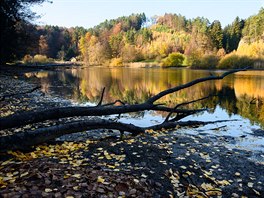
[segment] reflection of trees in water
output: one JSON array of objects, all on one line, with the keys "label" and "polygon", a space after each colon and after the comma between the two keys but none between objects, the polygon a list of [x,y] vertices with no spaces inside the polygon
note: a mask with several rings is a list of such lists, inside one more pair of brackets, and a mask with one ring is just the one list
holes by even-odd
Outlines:
[{"label": "reflection of trees in water", "polygon": [[[46,87],[48,92],[51,90],[66,98],[82,103],[88,101],[94,103],[99,101],[103,87],[106,87],[104,102],[111,102],[117,99],[124,101],[131,104],[144,102],[151,96],[161,91],[180,84],[183,84],[197,78],[208,75],[206,72],[194,73],[196,72],[185,70],[137,70],[115,69],[102,69],[95,68],[86,70],[68,70],[64,72],[59,72],[39,73],[37,77],[41,78],[42,87]],[[246,78],[244,82],[242,78],[231,77],[222,81],[202,83],[162,98],[157,102],[166,104],[171,107],[183,102],[190,101],[210,95],[218,95],[218,97],[214,97],[186,106],[189,108],[195,109],[207,107],[214,110],[218,104],[230,114],[238,114],[246,118],[249,118],[252,122],[256,122],[264,124],[264,112],[263,97],[258,100],[263,102],[251,103],[252,99],[256,95],[253,88],[255,80],[259,84],[255,86],[260,88],[261,84],[259,78]]]},{"label": "reflection of trees in water", "polygon": [[239,97],[238,101],[237,102],[237,106],[239,110],[238,114],[242,116],[243,117],[248,118],[251,122],[252,124],[259,123],[264,127],[264,98],[257,98],[259,99],[255,102],[254,103],[254,98],[250,97],[245,94],[245,95]]},{"label": "reflection of trees in water", "polygon": [[78,99],[82,96],[80,92],[79,85],[80,81],[78,77],[74,76],[69,72],[65,71],[66,72],[45,72],[37,73],[33,76],[35,76],[40,79],[40,82],[43,89],[41,90],[45,93],[49,93],[54,92],[68,99]]},{"label": "reflection of trees in water", "polygon": [[229,115],[236,114],[238,113],[238,109],[236,105],[237,101],[236,94],[235,96],[235,91],[234,89],[227,86],[223,86],[221,90],[218,91],[219,105],[228,112]]},{"label": "reflection of trees in water", "polygon": [[241,116],[250,120],[252,124],[256,124],[258,123],[264,126],[264,106],[263,101],[264,103],[264,98],[258,98],[256,103],[253,96],[248,96],[247,94],[241,95],[237,98],[235,94],[235,89],[231,88],[227,86],[224,86],[219,92],[219,105],[228,112],[229,115],[236,114],[240,115]]}]

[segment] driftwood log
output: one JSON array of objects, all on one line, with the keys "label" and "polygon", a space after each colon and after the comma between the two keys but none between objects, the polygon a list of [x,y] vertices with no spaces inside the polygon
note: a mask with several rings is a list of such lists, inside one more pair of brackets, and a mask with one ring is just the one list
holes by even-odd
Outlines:
[{"label": "driftwood log", "polygon": [[[162,97],[202,82],[214,80],[220,80],[229,75],[240,71],[244,71],[247,69],[238,69],[226,72],[219,76],[210,76],[194,80],[188,83],[165,90],[149,98],[146,102],[139,104],[126,104],[119,100],[112,103],[102,104],[104,93],[104,89],[101,98],[97,106],[91,107],[66,107],[56,108],[39,111],[29,111],[22,113],[0,118],[0,130],[6,130],[10,128],[15,128],[48,120],[53,120],[70,117],[81,116],[100,116],[117,114],[118,115],[126,113],[151,110],[156,111],[163,111],[168,112],[168,115],[162,124],[146,127],[142,127],[124,123],[101,119],[76,121],[49,127],[42,128],[28,131],[15,133],[14,135],[0,137],[0,151],[19,149],[23,149],[30,146],[35,145],[49,141],[66,134],[84,131],[94,129],[116,129],[123,133],[125,131],[132,133],[134,136],[144,132],[149,129],[158,130],[163,129],[171,129],[180,126],[187,126],[200,124],[205,125],[213,122],[189,122],[180,122],[178,121],[185,117],[207,109],[199,109],[193,110],[183,109],[179,109],[179,107],[211,97],[211,96],[179,104],[172,108],[168,107],[163,104],[159,104],[155,103]],[[117,102],[122,103],[122,106],[114,106]]]}]

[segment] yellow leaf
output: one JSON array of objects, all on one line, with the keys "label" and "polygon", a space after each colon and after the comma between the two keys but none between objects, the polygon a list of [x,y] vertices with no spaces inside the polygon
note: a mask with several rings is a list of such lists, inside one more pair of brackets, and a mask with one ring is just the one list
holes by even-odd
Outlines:
[{"label": "yellow leaf", "polygon": [[112,165],[108,165],[108,168],[110,168],[114,169],[116,167]]},{"label": "yellow leaf", "polygon": [[230,185],[230,181],[229,183],[227,180],[221,180],[223,181],[218,181],[216,182],[220,185],[226,186],[224,185]]},{"label": "yellow leaf", "polygon": [[0,177],[0,186],[4,186],[8,184],[5,182],[4,181],[2,177]]},{"label": "yellow leaf", "polygon": [[186,174],[191,175],[193,174],[189,171],[187,171]]},{"label": "yellow leaf", "polygon": [[[3,166],[7,165],[7,164],[11,163],[11,160],[13,159],[10,159],[6,161],[1,164]],[[8,151],[8,153],[9,153],[9,152]]]},{"label": "yellow leaf", "polygon": [[21,174],[20,177],[23,177],[29,174],[29,172],[25,172]]},{"label": "yellow leaf", "polygon": [[213,190],[206,192],[206,195],[211,196],[221,196],[222,194],[222,192],[217,190],[213,191],[215,190]]},{"label": "yellow leaf", "polygon": [[205,190],[208,190],[206,191],[213,189],[213,186],[211,184],[207,183],[202,183],[201,187]]},{"label": "yellow leaf", "polygon": [[33,157],[31,158],[37,158],[38,156],[33,152],[32,152],[29,154]]},{"label": "yellow leaf", "polygon": [[75,174],[71,176],[77,178],[79,178],[77,179],[81,178],[81,174]]},{"label": "yellow leaf", "polygon": [[106,180],[104,179],[100,176],[98,176],[97,181],[98,183],[102,183]]}]

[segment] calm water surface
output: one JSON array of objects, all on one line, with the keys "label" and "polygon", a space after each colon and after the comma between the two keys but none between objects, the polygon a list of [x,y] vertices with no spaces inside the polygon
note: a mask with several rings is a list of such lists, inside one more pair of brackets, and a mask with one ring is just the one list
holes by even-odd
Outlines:
[{"label": "calm water surface", "polygon": [[[103,103],[112,102],[119,99],[128,103],[139,103],[144,101],[151,96],[163,90],[192,81],[194,79],[211,75],[209,71],[183,69],[138,68],[125,68],[87,67],[85,68],[71,69],[64,71],[48,71],[27,74],[28,78],[40,80],[42,87],[42,91],[50,95],[70,100],[73,104],[80,105],[92,105],[98,102],[103,88],[107,87]],[[207,132],[212,128],[218,126],[223,128],[216,133],[212,131],[211,135],[228,135],[236,138],[240,138],[236,146],[246,148],[255,148],[259,150],[264,150],[264,141],[262,137],[257,137],[250,136],[253,130],[257,129],[264,128],[264,71],[247,71],[231,75],[220,81],[215,81],[205,82],[183,90],[160,99],[158,102],[165,103],[170,106],[174,106],[179,103],[204,97],[213,94],[218,96],[187,106],[187,107],[196,109],[206,107],[210,108],[210,111],[185,118],[184,120],[203,120],[238,119],[239,121],[229,123],[220,123],[213,126],[200,127],[198,131],[189,129],[188,133]],[[165,113],[149,112],[122,115],[121,121],[146,126],[159,123],[164,119]],[[213,71],[213,75],[220,75],[222,71]],[[246,134],[247,137],[243,139],[239,137]],[[250,140],[246,138],[251,137]]]}]

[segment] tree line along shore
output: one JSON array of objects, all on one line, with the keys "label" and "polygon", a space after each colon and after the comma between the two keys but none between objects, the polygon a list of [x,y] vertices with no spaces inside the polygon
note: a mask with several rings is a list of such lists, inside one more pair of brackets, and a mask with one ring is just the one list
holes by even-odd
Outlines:
[{"label": "tree line along shore", "polygon": [[[68,28],[56,26],[41,26],[32,24],[32,19],[34,19],[34,14],[28,9],[20,6],[24,3],[19,2],[11,5],[18,19],[13,18],[9,10],[5,12],[1,12],[1,37],[1,43],[0,47],[1,54],[0,63],[19,62],[26,65],[31,65],[50,64],[58,61],[83,62],[88,65],[126,66],[130,65],[138,65],[167,67],[176,66],[188,66],[192,68],[205,69],[227,69],[242,68],[250,66],[256,69],[264,69],[264,10],[262,7],[257,14],[251,16],[246,19],[235,18],[232,23],[222,28],[221,22],[217,20],[211,22],[206,18],[200,17],[189,19],[179,14],[166,14],[149,18],[143,13],[120,17],[115,19],[107,20],[92,28],[86,29],[82,27],[76,27]],[[43,1],[37,0],[31,3],[42,3]]]}]

